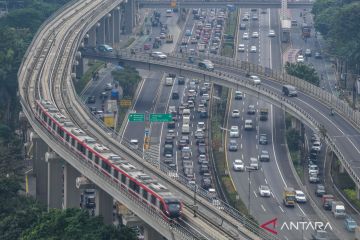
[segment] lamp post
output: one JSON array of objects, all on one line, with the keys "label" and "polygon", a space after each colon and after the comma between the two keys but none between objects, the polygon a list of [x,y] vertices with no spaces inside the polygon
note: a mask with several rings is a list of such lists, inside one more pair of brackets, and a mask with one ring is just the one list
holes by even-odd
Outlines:
[{"label": "lamp post", "polygon": [[253,170],[254,169],[248,166],[246,166],[245,169],[248,173],[248,207],[249,215],[251,215],[251,197],[250,193],[251,185],[251,173]]}]

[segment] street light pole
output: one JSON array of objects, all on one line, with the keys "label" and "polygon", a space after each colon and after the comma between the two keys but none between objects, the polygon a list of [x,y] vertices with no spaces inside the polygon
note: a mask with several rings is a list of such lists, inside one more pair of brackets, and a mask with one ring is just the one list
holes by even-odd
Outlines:
[{"label": "street light pole", "polygon": [[252,169],[248,167],[245,167],[248,172],[248,207],[249,215],[251,215],[251,197],[250,193],[251,185],[251,171]]}]

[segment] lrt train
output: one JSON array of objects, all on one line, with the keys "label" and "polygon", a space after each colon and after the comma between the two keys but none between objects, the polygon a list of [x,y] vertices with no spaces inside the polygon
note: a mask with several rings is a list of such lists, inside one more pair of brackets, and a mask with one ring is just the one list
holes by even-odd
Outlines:
[{"label": "lrt train", "polygon": [[79,128],[58,110],[52,102],[43,100],[36,102],[36,118],[51,134],[55,136],[74,151],[82,156],[84,161],[88,161],[114,181],[120,183],[122,188],[138,198],[152,208],[159,212],[165,219],[176,219],[181,217],[182,209],[183,205],[180,199],[172,194],[167,188],[148,175],[143,172],[130,163],[119,156],[111,152],[109,148],[99,143],[93,138],[87,135],[84,131]]}]

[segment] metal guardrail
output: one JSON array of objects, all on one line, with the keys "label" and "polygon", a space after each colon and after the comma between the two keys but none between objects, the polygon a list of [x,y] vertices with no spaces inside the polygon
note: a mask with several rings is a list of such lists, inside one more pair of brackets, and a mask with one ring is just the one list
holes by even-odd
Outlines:
[{"label": "metal guardrail", "polygon": [[[318,87],[303,80],[287,74],[276,72],[258,65],[223,57],[215,56],[211,54],[207,54],[205,55],[199,55],[198,58],[208,59],[212,61],[220,67],[239,71],[243,73],[253,73],[276,82],[283,84],[290,84],[294,86],[299,90],[320,101],[324,105],[328,107],[333,107],[337,113],[353,125],[356,129],[360,130],[360,112],[352,110],[346,102]],[[136,53],[135,55],[128,52],[121,52],[114,56],[102,56],[108,58],[117,58],[125,60],[133,61],[179,69],[190,71],[219,79],[228,79],[223,83],[228,83],[237,84],[247,88],[251,88],[251,85],[248,79],[241,79],[241,77],[228,72],[216,71],[212,72],[204,71],[198,68],[193,64],[184,63],[184,59],[191,55],[183,54],[169,54],[167,60],[157,60],[152,58],[147,54]],[[346,161],[343,155],[329,135],[326,135],[326,141],[328,141],[332,149],[344,166],[353,180],[360,186],[360,179],[351,167],[350,163]],[[311,124],[318,130],[320,126],[315,119],[305,112],[303,113],[307,119],[311,119]],[[301,109],[297,105],[296,109]],[[285,100],[286,98],[281,97]]]},{"label": "metal guardrail", "polygon": [[182,237],[182,239],[199,239],[192,235],[189,231],[182,226],[175,222],[171,223],[165,220],[163,216],[159,212],[148,206],[142,201],[124,189],[121,184],[112,180],[112,179],[95,167],[89,162],[83,158],[80,154],[76,154],[66,143],[62,142],[57,138],[48,132],[37,120],[32,114],[32,110],[29,108],[27,103],[21,97],[20,101],[23,108],[25,114],[30,121],[31,119],[32,126],[40,132],[43,138],[46,137],[50,141],[46,141],[47,143],[52,142],[51,146],[58,146],[56,147],[64,150],[71,155],[71,157],[83,168],[80,171],[89,177],[89,173],[96,175],[104,181],[111,186],[130,202],[135,203],[141,210],[143,214],[146,214],[158,223],[158,224],[166,226],[170,231],[175,231],[179,233]]}]

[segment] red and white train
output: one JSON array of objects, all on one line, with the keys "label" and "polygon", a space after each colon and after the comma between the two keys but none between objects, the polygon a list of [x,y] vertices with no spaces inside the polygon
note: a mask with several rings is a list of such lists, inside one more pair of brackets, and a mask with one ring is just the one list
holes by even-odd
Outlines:
[{"label": "red and white train", "polygon": [[172,219],[181,217],[183,205],[179,198],[175,197],[167,188],[159,183],[148,175],[117,155],[111,152],[109,148],[99,143],[93,138],[87,135],[84,131],[79,128],[65,116],[61,114],[54,104],[49,101],[36,101],[36,117],[45,128],[53,135],[66,144],[74,151],[82,156],[85,160],[90,162],[97,168],[115,181],[121,184],[121,187],[161,213],[164,217]]}]

